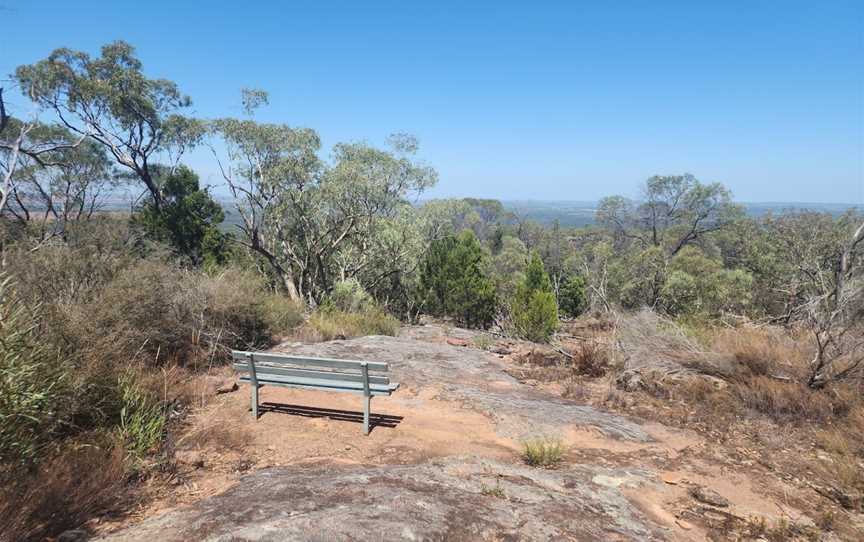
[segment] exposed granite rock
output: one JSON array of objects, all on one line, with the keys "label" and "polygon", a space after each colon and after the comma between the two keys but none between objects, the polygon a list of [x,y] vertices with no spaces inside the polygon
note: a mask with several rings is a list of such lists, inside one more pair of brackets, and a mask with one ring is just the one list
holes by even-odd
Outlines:
[{"label": "exposed granite rock", "polygon": [[416,465],[356,467],[300,466],[260,471],[243,478],[239,484],[224,494],[201,501],[189,507],[153,517],[136,526],[101,539],[107,541],[150,542],[157,540],[164,542],[193,540],[212,541],[448,540],[516,540],[537,541],[570,540],[665,540],[664,531],[645,518],[623,497],[621,489],[654,482],[646,472],[581,466],[547,470],[468,457],[452,457]]}]

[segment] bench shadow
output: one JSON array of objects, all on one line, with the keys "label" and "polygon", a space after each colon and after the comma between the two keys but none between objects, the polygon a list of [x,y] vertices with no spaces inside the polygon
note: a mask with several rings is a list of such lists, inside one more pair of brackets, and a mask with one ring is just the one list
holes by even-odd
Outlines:
[{"label": "bench shadow", "polygon": [[[363,411],[349,411],[307,406],[267,402],[262,402],[259,406],[259,416],[266,412],[278,413],[313,418],[326,418],[337,421],[344,421],[363,424]],[[390,415],[370,412],[370,434],[376,427],[396,428],[403,419],[403,416]]]}]

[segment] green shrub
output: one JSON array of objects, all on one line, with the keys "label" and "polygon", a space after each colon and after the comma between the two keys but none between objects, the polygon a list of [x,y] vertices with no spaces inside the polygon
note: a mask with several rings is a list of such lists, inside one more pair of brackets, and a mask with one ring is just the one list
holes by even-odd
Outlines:
[{"label": "green shrub", "polygon": [[517,332],[521,337],[534,342],[548,342],[558,325],[558,311],[550,280],[544,269],[542,262],[538,254],[534,253],[526,271],[525,280],[517,289],[516,295],[512,307],[512,317]]},{"label": "green shrub", "polygon": [[587,301],[585,293],[585,282],[582,276],[574,275],[565,278],[559,289],[558,297],[559,309],[565,316],[573,318],[577,317],[585,311],[587,305]]},{"label": "green shrub", "polygon": [[301,303],[295,302],[286,296],[276,292],[269,292],[264,295],[261,303],[262,317],[267,329],[273,337],[285,335],[300,326],[304,321],[304,308]]},{"label": "green shrub", "polygon": [[336,283],[330,293],[322,304],[322,309],[327,310],[333,310],[351,313],[361,312],[373,308],[376,304],[374,300],[356,279],[348,279]]},{"label": "green shrub", "polygon": [[708,257],[697,247],[685,247],[670,261],[668,274],[660,292],[660,304],[667,313],[678,316],[702,315],[716,317],[725,311],[743,312],[750,305],[753,276],[741,269],[724,269],[722,261]]},{"label": "green shrub", "polygon": [[0,274],[0,458],[4,462],[29,463],[38,459],[43,447],[48,444],[61,428],[66,413],[62,410],[68,390],[68,380],[65,368],[48,346],[41,343],[36,331],[37,315],[28,312],[13,290],[10,279]]},{"label": "green shrub", "polygon": [[553,467],[562,460],[564,452],[564,447],[561,441],[557,439],[542,438],[540,439],[534,439],[523,442],[523,459],[528,465],[540,467]]},{"label": "green shrub", "polygon": [[129,372],[120,378],[118,384],[122,394],[122,405],[119,415],[119,433],[128,453],[135,461],[139,461],[152,452],[161,444],[166,428],[167,418],[165,414],[166,405],[143,386],[134,372]]},{"label": "green shrub", "polygon": [[466,230],[457,237],[451,236],[432,242],[421,267],[420,286],[422,301],[427,312],[434,315],[453,317],[461,326],[487,328],[494,321],[497,305],[494,283],[486,274],[486,255],[478,240],[470,230]]},{"label": "green shrub", "polygon": [[210,266],[224,264],[227,256],[227,236],[217,228],[223,222],[225,217],[221,206],[212,198],[207,189],[200,189],[198,175],[186,166],[181,166],[171,173],[164,168],[158,168],[163,199],[161,206],[157,210],[152,197],[148,197],[133,216],[132,222],[141,228],[149,238],[170,245],[178,256],[196,265],[206,264]]}]

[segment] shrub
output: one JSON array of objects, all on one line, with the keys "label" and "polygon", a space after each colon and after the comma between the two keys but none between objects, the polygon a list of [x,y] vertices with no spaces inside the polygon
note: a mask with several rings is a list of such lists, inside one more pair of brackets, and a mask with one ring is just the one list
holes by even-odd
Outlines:
[{"label": "shrub", "polygon": [[740,376],[745,379],[753,375],[769,376],[774,375],[789,377],[798,380],[805,378],[810,352],[795,340],[794,336],[784,332],[763,328],[740,328],[721,330],[710,341],[713,351],[733,354],[739,365]]},{"label": "shrub", "polygon": [[611,356],[609,350],[598,341],[582,341],[577,349],[571,350],[573,371],[578,375],[582,375],[596,378],[603,376],[607,373],[611,363]]},{"label": "shrub", "polygon": [[798,423],[806,421],[825,422],[833,420],[846,414],[850,408],[851,398],[838,390],[817,390],[812,390],[802,383],[780,381],[764,376],[757,376],[735,387],[735,392],[739,399],[746,407],[765,415],[781,423]]},{"label": "shrub", "polygon": [[514,306],[514,323],[520,335],[527,340],[534,342],[548,342],[558,325],[557,309],[554,296],[551,292],[537,291],[527,295],[527,301],[521,301]]},{"label": "shrub", "polygon": [[345,312],[359,312],[367,310],[376,306],[375,302],[358,281],[354,279],[348,279],[335,284],[333,289],[327,297],[322,305],[322,309],[329,310],[335,310]]},{"label": "shrub", "polygon": [[753,277],[742,269],[724,269],[721,261],[707,257],[696,247],[688,246],[683,249],[669,262],[668,273],[660,292],[660,304],[669,314],[677,315],[702,314],[715,317],[725,311],[741,312],[750,305]]},{"label": "shrub", "polygon": [[166,427],[167,419],[165,412],[165,406],[144,387],[134,373],[130,372],[122,376],[119,382],[119,386],[122,394],[122,406],[120,411],[119,428],[119,433],[131,458],[137,462],[156,449],[163,439]]},{"label": "shrub", "polygon": [[4,462],[29,463],[38,459],[44,447],[60,429],[65,419],[65,413],[62,409],[67,393],[68,380],[66,372],[57,355],[51,352],[48,346],[41,343],[36,332],[37,315],[28,312],[13,290],[10,279],[0,275],[0,457]]},{"label": "shrub", "polygon": [[182,272],[163,262],[150,260],[142,260],[132,266],[123,270],[103,288],[92,302],[81,308],[73,325],[79,328],[77,350],[87,350],[94,357],[104,356],[127,362],[134,359],[143,360],[149,363],[164,363],[170,360],[184,361],[194,345],[191,330],[193,319],[193,308],[184,298],[184,278]]},{"label": "shrub", "polygon": [[218,225],[223,222],[225,216],[221,207],[210,195],[207,189],[200,189],[198,176],[188,167],[181,166],[172,172],[158,171],[164,175],[160,187],[164,198],[161,207],[157,209],[151,197],[147,198],[133,218],[133,223],[141,227],[148,236],[157,241],[171,245],[179,257],[186,258],[197,266],[201,264],[214,265],[224,264],[227,254],[226,234],[219,231]]},{"label": "shrub", "polygon": [[513,322],[519,335],[533,342],[548,342],[558,325],[558,317],[557,306],[549,278],[544,269],[539,255],[535,252],[526,270],[524,282],[519,285],[512,307]]},{"label": "shrub", "polygon": [[557,439],[542,438],[540,439],[534,439],[523,442],[523,459],[528,465],[540,467],[553,467],[563,459],[564,447],[561,441]]},{"label": "shrub", "polygon": [[304,320],[304,308],[301,303],[294,302],[286,296],[275,292],[268,292],[263,298],[261,303],[262,317],[267,329],[272,336],[278,336],[287,334],[302,324]]},{"label": "shrub", "polygon": [[585,291],[585,281],[581,276],[576,275],[565,278],[559,289],[558,296],[558,302],[560,311],[567,317],[574,318],[582,314],[587,307],[587,301]]},{"label": "shrub", "polygon": [[456,238],[452,236],[433,241],[421,266],[420,289],[425,310],[434,315],[454,317],[462,326],[485,328],[492,323],[495,315],[497,303],[494,284],[486,274],[486,256],[479,242],[470,230],[466,230]]}]

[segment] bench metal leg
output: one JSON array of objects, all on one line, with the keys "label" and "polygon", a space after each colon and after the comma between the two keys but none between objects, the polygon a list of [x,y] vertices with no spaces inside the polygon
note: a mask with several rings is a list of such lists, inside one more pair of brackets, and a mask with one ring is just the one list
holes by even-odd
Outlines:
[{"label": "bench metal leg", "polygon": [[258,416],[258,391],[259,387],[257,377],[257,373],[254,358],[254,354],[250,352],[251,353],[247,353],[247,359],[250,375],[251,399],[251,408],[253,417],[257,422]]},{"label": "bench metal leg", "polygon": [[369,425],[370,412],[371,392],[369,382],[369,376],[368,365],[365,361],[361,363],[361,373],[363,377],[364,412],[364,435],[368,435],[370,430]]},{"label": "bench metal leg", "polygon": [[258,406],[259,402],[258,395],[258,385],[251,385],[251,408],[254,420],[258,420]]},{"label": "bench metal leg", "polygon": [[370,421],[370,410],[371,396],[364,396],[364,435],[368,435],[370,431],[369,423]]}]

